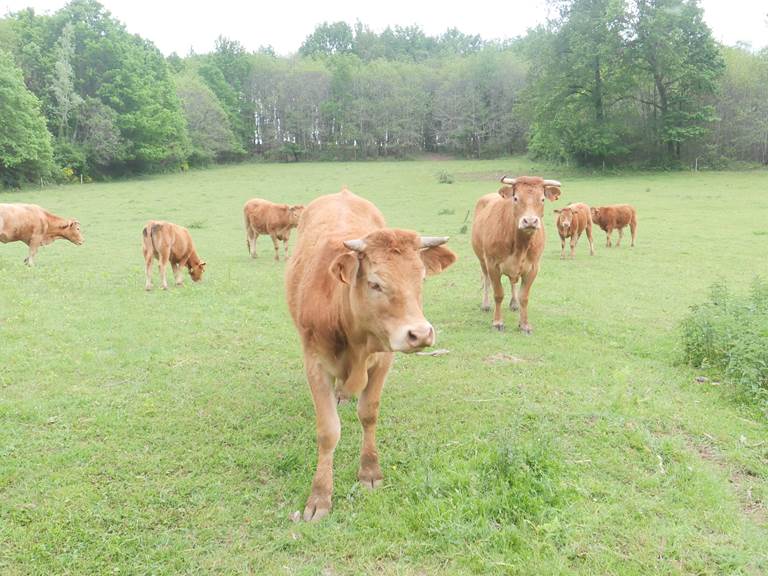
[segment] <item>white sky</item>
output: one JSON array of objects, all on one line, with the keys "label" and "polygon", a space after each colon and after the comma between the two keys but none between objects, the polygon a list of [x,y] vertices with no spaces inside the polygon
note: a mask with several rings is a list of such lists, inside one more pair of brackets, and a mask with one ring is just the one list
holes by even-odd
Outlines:
[{"label": "white sky", "polygon": [[[378,32],[389,26],[419,24],[428,35],[436,35],[453,26],[468,34],[478,34],[485,39],[510,38],[524,34],[527,29],[545,21],[548,14],[545,0],[475,0],[467,4],[462,2],[405,0],[368,1],[364,0],[292,0],[251,2],[240,0],[219,0],[215,2],[166,0],[101,0],[102,4],[132,32],[150,40],[166,55],[174,51],[183,56],[193,49],[197,54],[212,51],[215,38],[220,35],[239,42],[251,51],[270,44],[280,55],[296,52],[303,41],[319,23],[342,20],[352,24],[358,19]],[[768,46],[768,2],[764,0],[700,0],[707,22],[712,29],[716,40],[731,45],[739,41],[749,43],[756,49]],[[65,5],[66,0],[0,0],[0,15],[32,6],[39,13],[53,12]]]}]

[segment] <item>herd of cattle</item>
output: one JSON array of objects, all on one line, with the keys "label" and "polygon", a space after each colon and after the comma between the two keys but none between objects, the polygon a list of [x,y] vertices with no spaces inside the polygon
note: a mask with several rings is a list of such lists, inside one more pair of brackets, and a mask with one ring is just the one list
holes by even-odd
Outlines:
[{"label": "herd of cattle", "polygon": [[[357,409],[363,432],[358,478],[365,487],[376,488],[382,481],[375,436],[381,392],[395,352],[413,353],[435,343],[435,330],[423,315],[421,290],[424,277],[440,273],[456,261],[456,255],[444,245],[449,238],[422,236],[412,231],[389,228],[376,205],[344,189],[339,193],[319,197],[306,206],[291,206],[255,199],[244,205],[244,217],[249,254],[256,258],[256,238],[269,233],[275,248],[275,259],[279,259],[278,241],[284,241],[285,259],[291,229],[298,226],[298,244],[288,263],[285,278],[288,308],[301,338],[306,376],[311,389],[316,413],[318,456],[317,467],[303,517],[306,521],[316,520],[330,513],[333,484],[333,454],[341,433],[337,405],[340,399],[358,395]],[[511,287],[510,309],[520,311],[519,329],[531,334],[527,311],[530,289],[538,273],[545,240],[543,221],[545,200],[558,200],[561,186],[558,181],[526,176],[515,178],[503,177],[500,191],[482,196],[476,204],[472,232],[472,247],[479,260],[483,278],[483,310],[490,311],[489,288],[493,289],[495,308],[492,326],[501,331],[504,327],[501,310],[504,297],[501,276],[508,276]],[[199,258],[188,229],[169,222],[149,221],[142,231],[147,291],[152,288],[151,269],[154,258],[158,259],[163,289],[167,288],[166,267],[170,262],[176,283],[181,285],[184,266],[194,282],[202,279],[206,263]],[[38,247],[63,237],[78,245],[83,243],[79,221],[56,216],[33,204],[0,204],[0,242],[24,241],[30,248],[26,263],[31,266]],[[623,228],[630,227],[634,247],[637,227],[636,210],[627,204],[592,208],[580,202],[555,211],[563,258],[566,239],[570,239],[570,254],[573,258],[576,243],[585,230],[593,255],[592,222],[605,230],[609,247],[614,228],[622,239]]]}]

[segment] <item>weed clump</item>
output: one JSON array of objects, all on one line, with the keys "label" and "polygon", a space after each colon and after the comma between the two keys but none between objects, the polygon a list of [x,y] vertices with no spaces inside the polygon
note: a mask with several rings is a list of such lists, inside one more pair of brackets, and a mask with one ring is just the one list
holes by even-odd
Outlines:
[{"label": "weed clump", "polygon": [[437,175],[438,183],[443,184],[450,184],[454,183],[454,176],[446,171],[442,169]]},{"label": "weed clump", "polygon": [[756,277],[748,295],[740,297],[731,294],[725,282],[720,280],[711,286],[709,298],[703,304],[692,306],[690,312],[681,325],[684,362],[694,367],[714,370],[728,380],[736,384],[748,399],[757,403],[763,408],[768,408],[768,282]]}]

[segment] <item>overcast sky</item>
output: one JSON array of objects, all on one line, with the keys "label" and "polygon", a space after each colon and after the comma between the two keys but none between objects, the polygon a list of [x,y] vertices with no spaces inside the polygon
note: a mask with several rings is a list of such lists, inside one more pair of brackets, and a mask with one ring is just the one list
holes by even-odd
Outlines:
[{"label": "overcast sky", "polygon": [[[468,34],[478,34],[485,39],[510,38],[524,34],[526,30],[546,20],[548,13],[545,0],[501,2],[497,0],[475,0],[467,4],[443,2],[428,3],[415,0],[391,0],[372,2],[349,0],[250,2],[239,0],[218,0],[214,2],[163,0],[101,0],[102,4],[132,32],[151,40],[166,55],[174,51],[184,56],[192,49],[197,53],[209,52],[213,47],[215,38],[220,35],[237,40],[251,51],[270,44],[280,54],[289,54],[297,51],[302,42],[318,23],[342,20],[352,24],[358,19],[378,32],[389,26],[418,24],[428,35],[436,35],[453,26]],[[700,0],[707,22],[712,29],[716,40],[731,45],[739,41],[749,43],[755,49],[768,46],[768,2],[764,0]],[[0,0],[0,15],[32,6],[39,13],[53,12],[66,4],[65,0]]]}]

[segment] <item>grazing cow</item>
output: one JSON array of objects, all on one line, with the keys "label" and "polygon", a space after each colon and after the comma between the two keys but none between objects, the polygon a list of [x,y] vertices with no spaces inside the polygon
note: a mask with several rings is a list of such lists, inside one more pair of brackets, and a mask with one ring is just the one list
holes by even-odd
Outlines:
[{"label": "grazing cow", "polygon": [[283,240],[285,260],[288,260],[288,242],[291,229],[297,227],[304,205],[297,205],[277,204],[261,199],[251,199],[243,207],[245,225],[247,236],[247,245],[252,258],[257,258],[256,241],[260,234],[270,234],[275,250],[275,260],[279,261],[279,252],[278,241]]},{"label": "grazing cow", "polygon": [[[545,243],[545,232],[542,223],[545,199],[552,201],[559,199],[561,185],[558,181],[526,176],[511,178],[504,176],[501,181],[503,185],[496,194],[492,193],[481,197],[476,204],[472,230],[472,247],[480,262],[483,280],[483,293],[482,310],[489,311],[489,286],[493,287],[495,308],[492,326],[500,331],[504,329],[501,308],[504,295],[501,279],[502,274],[509,277],[512,293],[510,304],[512,310],[520,309],[519,329],[529,335],[532,331],[527,312],[529,293],[539,269],[539,262]],[[521,291],[516,285],[521,280]]]},{"label": "grazing cow", "polygon": [[558,214],[557,223],[557,228],[561,241],[561,259],[565,259],[565,242],[566,238],[570,238],[570,257],[574,259],[575,253],[575,247],[583,232],[586,231],[587,236],[590,248],[590,255],[594,255],[594,246],[592,232],[592,221],[590,213],[590,208],[587,204],[581,203],[573,203],[562,209],[555,209],[554,213]]},{"label": "grazing cow", "polygon": [[39,247],[50,244],[57,239],[64,238],[77,245],[83,244],[84,240],[78,220],[59,217],[34,204],[0,204],[0,242],[4,243],[20,241],[28,245],[30,251],[24,261],[29,266],[34,266],[34,258]]},{"label": "grazing cow", "polygon": [[623,228],[629,225],[631,232],[631,247],[635,246],[637,227],[637,219],[636,210],[633,206],[626,204],[618,204],[591,208],[591,214],[593,222],[606,232],[606,247],[611,247],[612,243],[612,230],[618,229],[618,239],[615,246],[619,248],[623,233]]},{"label": "grazing cow", "polygon": [[201,280],[207,263],[200,259],[196,251],[190,234],[187,228],[166,221],[149,221],[143,229],[143,252],[146,268],[146,290],[152,290],[152,274],[151,270],[153,258],[158,258],[162,287],[165,291],[168,287],[166,275],[166,266],[170,262],[177,287],[182,285],[182,268],[186,266],[193,281],[197,282]]},{"label": "grazing cow", "polygon": [[286,270],[286,288],[289,309],[302,341],[305,371],[315,405],[318,452],[317,467],[303,517],[307,521],[320,519],[330,511],[333,485],[333,453],[340,436],[340,422],[337,410],[337,397],[359,396],[357,411],[363,430],[363,436],[358,479],[367,488],[378,488],[383,478],[378,459],[375,436],[381,391],[395,352],[413,352],[435,343],[435,331],[423,315],[421,303],[422,282],[425,276],[439,273],[455,261],[456,255],[443,245],[446,237],[424,237],[410,231],[386,228],[383,216],[372,203],[344,189],[339,193],[319,197],[306,207],[300,223],[298,244]]}]

